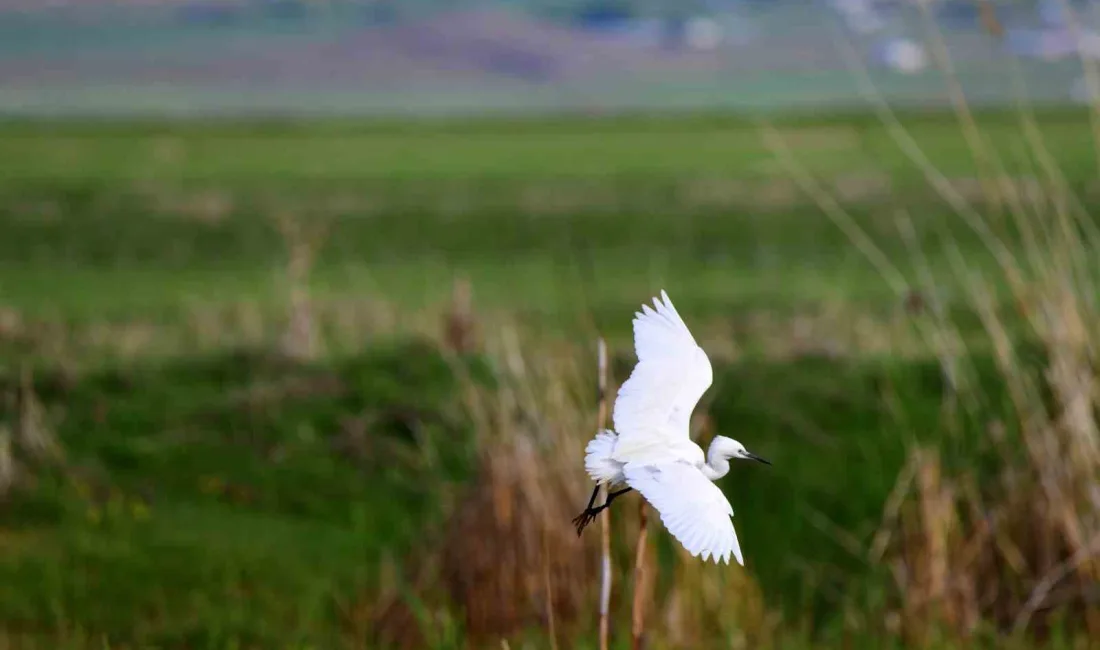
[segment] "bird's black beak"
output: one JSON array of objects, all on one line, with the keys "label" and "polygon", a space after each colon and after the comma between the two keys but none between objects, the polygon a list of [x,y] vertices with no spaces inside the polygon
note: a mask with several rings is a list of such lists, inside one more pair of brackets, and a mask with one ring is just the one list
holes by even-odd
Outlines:
[{"label": "bird's black beak", "polygon": [[771,462],[761,457],[751,453],[747,452],[747,457],[751,459],[767,465],[771,465]]}]

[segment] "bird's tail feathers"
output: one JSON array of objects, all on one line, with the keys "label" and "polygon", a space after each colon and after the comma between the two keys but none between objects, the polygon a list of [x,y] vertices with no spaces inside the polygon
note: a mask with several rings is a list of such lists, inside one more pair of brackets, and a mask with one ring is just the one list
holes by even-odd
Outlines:
[{"label": "bird's tail feathers", "polygon": [[599,483],[608,482],[621,475],[621,466],[612,458],[618,434],[610,430],[602,430],[589,442],[586,448],[585,463],[586,471],[593,480]]}]

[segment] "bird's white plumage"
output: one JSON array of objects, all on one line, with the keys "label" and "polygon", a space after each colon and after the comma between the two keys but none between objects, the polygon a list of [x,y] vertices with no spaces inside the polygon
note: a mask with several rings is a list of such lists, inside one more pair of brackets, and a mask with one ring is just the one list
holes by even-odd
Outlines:
[{"label": "bird's white plumage", "polygon": [[612,484],[625,482],[622,470],[622,464],[613,460],[612,456],[618,438],[614,432],[605,430],[598,433],[587,445],[585,459],[585,468],[590,477],[598,483],[607,483]]},{"label": "bird's white plumage", "polygon": [[732,507],[720,489],[695,466],[685,461],[673,461],[653,465],[629,464],[624,467],[626,482],[641,494],[657,510],[664,525],[692,556],[700,556],[704,561],[713,558],[714,562],[725,561],[728,565],[731,555],[743,566],[743,559],[737,536],[731,518],[733,514]]},{"label": "bird's white plumage", "polygon": [[644,305],[633,321],[635,348],[639,360],[627,381],[620,388],[612,414],[615,430],[620,435],[615,457],[625,462],[629,456],[643,452],[643,447],[670,442],[690,442],[689,428],[691,414],[703,394],[713,382],[713,372],[708,357],[698,345],[666,294],[663,290],[659,299],[654,301],[655,309]]},{"label": "bird's white plumage", "polygon": [[728,563],[731,556],[743,565],[742,554],[732,520],[732,506],[713,481],[726,472],[709,466],[701,448],[690,437],[690,417],[697,403],[714,379],[711,364],[663,290],[652,308],[645,304],[632,322],[638,363],[618,393],[612,414],[615,431],[600,431],[586,449],[586,470],[597,483],[625,483],[639,492],[658,512],[667,530],[694,556]]}]

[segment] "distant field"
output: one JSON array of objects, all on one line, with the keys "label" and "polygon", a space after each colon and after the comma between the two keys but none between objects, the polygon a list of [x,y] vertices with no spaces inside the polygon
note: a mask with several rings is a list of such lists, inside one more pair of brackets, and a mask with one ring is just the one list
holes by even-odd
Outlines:
[{"label": "distant field", "polygon": [[[367,183],[374,181],[542,181],[573,178],[588,180],[682,180],[693,177],[770,178],[786,176],[761,138],[760,127],[767,119],[721,117],[669,118],[626,115],[622,117],[479,119],[357,122],[353,121],[302,122],[282,120],[244,122],[228,119],[218,122],[0,121],[1,178],[11,182],[109,182],[113,181],[210,182],[230,188],[239,184],[288,181]],[[911,158],[877,119],[861,112],[821,117],[782,115],[773,120],[808,170],[831,178],[852,173],[883,174],[903,186],[924,183]],[[976,174],[975,164],[953,114],[908,112],[900,114],[901,124],[932,164],[949,178],[966,179]],[[1072,181],[1090,180],[1096,166],[1087,113],[1083,109],[1038,110],[1035,116],[1041,139]],[[1020,119],[1014,111],[980,113],[979,124],[1010,175],[1037,175],[1035,153],[1020,132]]]},{"label": "distant field", "polygon": [[[287,214],[328,224],[329,236],[316,272],[322,290],[344,291],[353,280],[407,306],[433,304],[447,294],[454,271],[472,276],[479,303],[545,315],[564,313],[577,298],[575,284],[583,276],[589,301],[619,311],[664,283],[678,294],[725,310],[739,303],[787,303],[790,299],[871,298],[889,293],[877,272],[791,178],[791,168],[763,141],[760,124],[716,117],[681,120],[636,117],[613,120],[409,123],[223,124],[10,123],[0,128],[0,187],[4,228],[1,281],[7,300],[22,308],[109,314],[150,307],[170,310],[186,295],[221,301],[242,290],[264,294],[283,255],[271,214]],[[898,234],[898,212],[909,213],[933,257],[945,232],[974,254],[971,263],[985,264],[971,232],[887,131],[868,117],[783,120],[776,125],[797,164],[848,207],[853,217],[895,262],[904,266],[914,256]],[[950,117],[906,116],[908,134],[961,200],[978,206],[985,201],[972,158]],[[1095,153],[1086,116],[1064,111],[1043,116],[1040,136],[1077,193],[1091,196]],[[989,115],[984,130],[1012,182],[1047,181],[1010,115]]]},{"label": "distant field", "polygon": [[[467,400],[483,389],[505,424],[557,436],[573,455],[593,417],[591,376],[568,386],[570,412],[547,408],[535,424],[515,414],[554,391],[533,379],[577,355],[587,361],[597,332],[611,338],[618,381],[633,362],[628,340],[632,312],[664,287],[716,362],[716,386],[704,405],[721,432],[735,432],[776,463],[773,472],[741,471],[727,481],[751,574],[769,611],[786,612],[772,647],[852,647],[852,639],[898,639],[875,609],[894,604],[887,568],[851,549],[870,542],[914,444],[925,443],[944,453],[944,470],[987,481],[1003,461],[986,431],[1006,419],[1009,441],[1017,432],[1004,379],[960,272],[984,270],[1002,305],[1014,305],[985,245],[958,212],[971,205],[1015,254],[1023,240],[1010,208],[1046,215],[1067,186],[1088,209],[1096,199],[1096,156],[1088,115],[1066,111],[1042,114],[1038,135],[1065,176],[1050,178],[1011,115],[986,113],[978,119],[1019,203],[989,195],[955,120],[941,115],[904,114],[901,125],[939,176],[929,176],[887,129],[866,115],[776,119],[774,126],[791,151],[785,159],[763,137],[764,123],[716,117],[406,123],[184,123],[10,122],[0,125],[0,395],[9,396],[0,424],[20,433],[29,420],[58,439],[66,460],[32,454],[16,438],[17,489],[0,510],[0,647],[368,647],[383,615],[379,593],[397,598],[425,630],[439,622],[439,638],[417,647],[465,647],[431,600],[459,579],[419,584],[420,552],[440,546],[451,515],[478,480],[484,433]],[[280,354],[293,294],[280,218],[325,232],[306,286],[327,352],[311,362]],[[972,370],[980,398],[957,412],[947,407],[957,388],[924,329],[932,297],[973,347]],[[732,578],[697,595],[708,643],[763,626],[763,616],[738,611],[755,597]],[[442,324],[458,277],[470,280],[474,318],[491,354],[447,352]],[[674,548],[658,525],[651,525],[661,569],[654,638],[673,625]],[[862,252],[819,190],[827,193],[884,259],[873,262]],[[481,533],[486,554],[528,569],[504,536]],[[592,639],[590,617],[561,613],[563,628]],[[529,383],[508,391],[517,353],[528,365]],[[625,647],[628,598],[616,591],[620,647]],[[557,480],[573,474],[542,455],[537,465]],[[556,504],[571,510],[586,485],[572,484]],[[802,646],[801,615],[825,640]],[[578,558],[573,537],[561,536],[560,557]],[[792,174],[814,178],[810,195]],[[521,350],[506,348],[515,330]]]}]

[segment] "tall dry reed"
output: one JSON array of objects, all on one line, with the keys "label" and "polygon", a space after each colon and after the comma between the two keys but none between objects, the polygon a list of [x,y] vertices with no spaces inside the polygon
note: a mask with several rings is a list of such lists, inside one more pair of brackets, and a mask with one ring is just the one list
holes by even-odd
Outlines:
[{"label": "tall dry reed", "polygon": [[[942,363],[950,390],[943,409],[950,427],[965,429],[963,419],[985,413],[990,441],[1001,462],[992,476],[976,467],[947,470],[938,448],[915,445],[892,498],[884,505],[883,526],[868,553],[873,562],[885,564],[895,577],[898,619],[908,642],[921,647],[947,635],[965,642],[979,634],[1045,634],[1053,613],[1100,639],[1100,444],[1096,423],[1098,392],[1096,366],[1100,318],[1096,303],[1098,230],[1092,215],[1072,193],[1025,102],[1019,104],[1019,142],[1029,145],[1036,183],[1018,184],[970,110],[941,35],[930,18],[927,35],[933,58],[947,81],[948,95],[974,162],[982,192],[980,204],[960,192],[945,174],[935,167],[871,82],[866,69],[846,45],[855,75],[883,124],[928,183],[982,243],[992,265],[984,265],[962,255],[949,241],[946,254],[964,291],[965,306],[978,317],[998,371],[996,386],[973,386],[962,381],[970,354],[959,326],[951,319],[924,252],[913,246],[918,277],[912,280],[884,253],[824,185],[805,172],[777,129],[765,126],[764,137],[794,179],[879,270],[885,282],[900,295],[911,295],[915,284],[931,309],[912,320]],[[1011,409],[1005,414],[982,412],[986,389],[1008,394]],[[992,8],[983,2],[983,18],[991,34],[1000,35]],[[919,240],[912,222],[904,218],[900,235],[911,243]],[[1042,350],[1041,367],[1025,359],[1027,346]],[[1005,79],[1014,84],[1019,78],[1012,62]],[[1095,66],[1086,62],[1086,77],[1096,82]]]},{"label": "tall dry reed", "polygon": [[[598,608],[599,624],[599,650],[608,650],[609,644],[611,583],[612,579],[611,550],[611,513],[607,511],[601,519],[600,532],[600,587]],[[598,395],[597,431],[606,430],[610,406],[610,392],[608,347],[604,338],[599,336],[597,343]],[[606,485],[601,488],[603,500],[607,500],[609,491]]]}]

